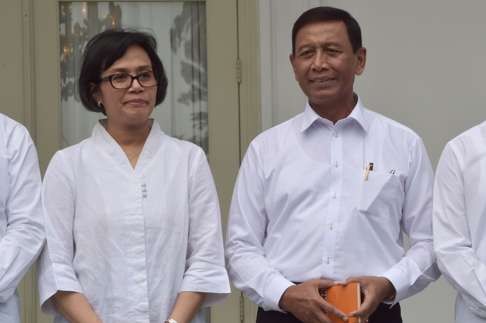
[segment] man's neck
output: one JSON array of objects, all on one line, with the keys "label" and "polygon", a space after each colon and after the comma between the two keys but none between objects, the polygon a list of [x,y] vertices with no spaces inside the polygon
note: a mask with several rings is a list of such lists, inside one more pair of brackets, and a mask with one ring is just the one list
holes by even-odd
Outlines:
[{"label": "man's neck", "polygon": [[309,101],[309,103],[312,108],[319,116],[328,120],[334,123],[334,124],[338,121],[347,117],[352,111],[356,104],[358,99],[357,95],[354,94],[348,98],[344,100],[337,100],[334,102],[330,102],[320,103],[316,104]]}]

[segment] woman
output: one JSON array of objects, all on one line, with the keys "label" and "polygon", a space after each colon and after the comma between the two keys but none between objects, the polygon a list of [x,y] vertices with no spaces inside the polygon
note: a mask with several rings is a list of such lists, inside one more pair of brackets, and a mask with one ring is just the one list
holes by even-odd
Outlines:
[{"label": "woman", "polygon": [[434,246],[437,256],[438,265],[444,276],[457,291],[455,314],[457,323],[486,323],[486,122],[483,123],[465,132],[449,142],[443,152],[437,167],[434,191],[434,215],[433,219],[434,241]]},{"label": "woman", "polygon": [[154,38],[144,33],[120,30],[109,30],[99,34],[89,41],[85,50],[79,81],[80,96],[83,104],[88,110],[101,112],[107,116],[95,126],[91,137],[78,144],[57,152],[52,159],[45,176],[43,190],[43,201],[45,210],[47,245],[41,261],[40,278],[41,303],[44,309],[54,309],[57,313],[56,322],[158,322],[182,323],[203,321],[203,315],[197,311],[201,304],[208,305],[221,298],[230,291],[224,264],[219,207],[213,180],[203,151],[193,144],[170,137],[161,132],[159,125],[150,116],[155,106],[164,100],[167,82],[162,64],[156,53],[156,43]]}]

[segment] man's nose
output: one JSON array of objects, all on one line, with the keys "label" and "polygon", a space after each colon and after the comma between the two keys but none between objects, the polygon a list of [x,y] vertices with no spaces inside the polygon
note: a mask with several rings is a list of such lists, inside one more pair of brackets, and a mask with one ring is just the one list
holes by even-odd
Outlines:
[{"label": "man's nose", "polygon": [[327,57],[322,51],[318,51],[314,57],[312,64],[312,68],[316,70],[320,70],[328,68],[328,62]]}]

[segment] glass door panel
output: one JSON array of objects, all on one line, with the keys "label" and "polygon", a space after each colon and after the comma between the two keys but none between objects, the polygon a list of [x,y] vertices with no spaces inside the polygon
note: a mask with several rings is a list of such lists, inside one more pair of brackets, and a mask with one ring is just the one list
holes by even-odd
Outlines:
[{"label": "glass door panel", "polygon": [[89,136],[94,125],[103,115],[85,110],[80,101],[77,89],[77,81],[82,60],[82,52],[88,40],[96,34],[104,30],[114,28],[128,28],[148,32],[156,38],[158,45],[158,54],[163,63],[168,79],[167,95],[163,103],[154,110],[153,116],[160,124],[164,132],[181,139],[189,140],[208,150],[208,95],[206,29],[206,6],[204,2],[180,2],[59,2],[60,65],[62,132],[62,146],[68,146],[76,143]]}]

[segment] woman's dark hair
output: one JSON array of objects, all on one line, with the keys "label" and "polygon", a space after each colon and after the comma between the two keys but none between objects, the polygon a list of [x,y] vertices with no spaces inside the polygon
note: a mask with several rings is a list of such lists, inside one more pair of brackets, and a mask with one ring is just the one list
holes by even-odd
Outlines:
[{"label": "woman's dark hair", "polygon": [[80,99],[85,108],[91,111],[105,113],[104,106],[99,107],[93,95],[98,88],[101,78],[101,74],[117,60],[124,56],[128,48],[132,46],[138,46],[145,50],[151,61],[153,71],[157,82],[156,105],[160,104],[165,98],[167,86],[167,78],[161,61],[156,52],[157,44],[155,38],[151,35],[143,32],[119,29],[111,29],[102,32],[96,35],[88,41],[83,54],[83,59],[78,82]]},{"label": "woman's dark hair", "polygon": [[298,31],[307,25],[322,22],[341,21],[345,24],[348,36],[354,52],[362,48],[362,39],[360,26],[353,16],[351,16],[348,12],[341,9],[325,6],[321,6],[310,9],[301,14],[294,24],[292,31],[292,53],[295,54],[295,42]]}]

